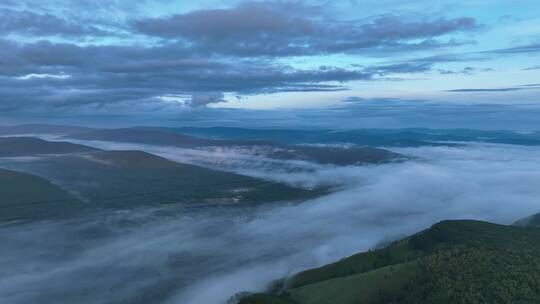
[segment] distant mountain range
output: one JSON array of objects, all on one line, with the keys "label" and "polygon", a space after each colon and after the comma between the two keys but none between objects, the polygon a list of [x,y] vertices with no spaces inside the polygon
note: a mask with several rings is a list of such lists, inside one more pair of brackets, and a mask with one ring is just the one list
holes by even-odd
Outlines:
[{"label": "distant mountain range", "polygon": [[[85,208],[128,208],[139,206],[185,203],[213,204],[289,200],[299,200],[320,195],[322,190],[306,190],[264,180],[171,161],[157,156],[139,151],[104,151],[88,146],[69,142],[70,140],[87,141],[104,141],[175,147],[187,149],[238,149],[242,152],[277,160],[301,160],[323,164],[350,165],[377,164],[403,160],[404,156],[375,146],[402,147],[428,145],[451,145],[474,141],[528,145],[540,144],[539,132],[521,133],[502,131],[450,130],[413,129],[401,130],[382,130],[372,129],[343,131],[329,130],[266,130],[227,128],[164,128],[142,127],[115,129],[103,129],[69,126],[43,125],[0,126],[0,156],[0,167],[36,176],[67,193],[65,197],[78,202],[85,202]],[[48,141],[30,136],[30,134],[43,134],[54,135],[59,141]],[[30,157],[17,161],[16,157]],[[22,177],[17,183],[25,184]]]},{"label": "distant mountain range", "polygon": [[[277,148],[277,151],[268,152],[268,157],[283,159],[302,159],[327,164],[346,165],[360,163],[380,163],[397,156],[375,149],[383,147],[455,146],[470,142],[527,145],[540,145],[540,132],[524,132],[459,129],[427,129],[423,128],[399,129],[318,130],[255,129],[220,127],[207,128],[189,127],[172,128],[160,127],[140,127],[113,129],[104,129],[69,126],[45,125],[23,125],[19,126],[0,126],[0,135],[43,134],[63,135],[65,140],[86,140],[107,141],[190,148],[226,147],[230,148],[251,146]],[[337,152],[343,155],[335,156]],[[349,151],[344,151],[346,146]]]},{"label": "distant mountain range", "polygon": [[[399,129],[369,129],[335,130],[326,129],[316,130],[286,129],[256,129],[224,127],[213,127],[209,128],[197,127],[140,127],[117,129],[108,129],[53,125],[39,125],[0,126],[0,135],[43,134],[68,135],[82,139],[102,138],[97,140],[115,140],[122,137],[125,141],[152,144],[176,144],[187,146],[216,145],[215,140],[220,140],[219,145],[241,145],[264,144],[270,142],[285,144],[310,144],[348,143],[362,146],[385,147],[414,147],[426,145],[448,145],[452,142],[481,142],[526,145],[540,145],[540,131],[528,132],[501,131],[493,130],[452,129],[433,129],[421,128]],[[133,137],[130,131],[134,129],[141,131],[138,137]],[[156,138],[152,138],[155,134],[159,134]],[[210,139],[215,141],[206,141]]]},{"label": "distant mountain range", "polygon": [[426,129],[422,128],[404,129],[368,129],[346,130],[298,130],[276,129],[253,129],[218,127],[209,128],[184,127],[173,129],[189,135],[221,139],[231,139],[240,138],[247,139],[270,140],[292,144],[315,143],[349,143],[363,146],[386,147],[409,147],[447,145],[454,145],[449,142],[481,142],[526,145],[540,145],[540,132],[531,132],[527,133],[507,131],[495,131],[463,129]]},{"label": "distant mountain range", "polygon": [[65,136],[66,139],[91,140],[122,142],[156,145],[172,146],[188,148],[210,146],[232,146],[259,145],[270,144],[267,142],[252,140],[243,140],[239,139],[233,140],[217,140],[205,138],[200,138],[186,135],[163,128],[124,128],[120,129],[103,129],[86,131],[81,133],[70,134]]},{"label": "distant mountain range", "polygon": [[252,152],[262,156],[284,160],[302,160],[311,161],[323,164],[348,165],[359,164],[374,164],[397,160],[404,157],[386,150],[369,147],[348,147],[314,146],[285,144],[273,141],[265,140],[222,139],[202,138],[185,135],[171,129],[159,128],[126,128],[124,129],[109,129],[97,130],[65,136],[66,139],[108,141],[167,146],[186,148],[198,148],[221,147],[229,148],[242,147],[258,147],[267,149],[258,149]]},{"label": "distant mountain range", "polygon": [[[21,174],[15,183],[17,189],[30,188],[40,179],[44,185],[49,185],[51,194],[37,195],[21,202],[14,193],[0,197],[7,204],[17,204],[24,207],[5,209],[2,219],[7,220],[43,218],[58,213],[72,214],[73,210],[95,210],[105,208],[123,209],[144,206],[157,206],[179,204],[192,204],[205,205],[305,200],[327,192],[323,189],[303,189],[242,175],[175,162],[141,151],[105,151],[88,146],[72,143],[67,140],[93,141],[93,140],[177,147],[189,149],[255,147],[250,153],[278,160],[300,160],[339,165],[382,163],[402,159],[401,155],[381,149],[367,147],[353,148],[326,147],[283,144],[265,140],[221,140],[202,138],[181,134],[174,130],[156,128],[94,129],[66,126],[26,125],[0,128],[0,163],[0,168],[9,169],[12,175]],[[66,141],[49,141],[20,134],[52,134]],[[33,213],[31,208],[39,202],[40,206],[55,204],[48,213],[39,208]]]},{"label": "distant mountain range", "polygon": [[537,229],[540,215],[536,215],[517,222],[521,226],[508,226],[469,220],[443,221],[426,230],[380,249],[358,254],[319,268],[307,270],[274,283],[266,293],[254,294],[242,294],[237,296],[240,304],[314,304],[401,303],[540,303],[540,229]]}]

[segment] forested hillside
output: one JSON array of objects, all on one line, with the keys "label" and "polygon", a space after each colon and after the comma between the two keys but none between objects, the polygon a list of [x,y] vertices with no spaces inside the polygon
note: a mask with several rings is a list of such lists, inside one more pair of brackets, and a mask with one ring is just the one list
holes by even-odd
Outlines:
[{"label": "forested hillside", "polygon": [[485,222],[462,220],[460,221],[443,221],[422,232],[378,250],[362,253],[323,267],[302,272],[292,277],[275,283],[268,293],[251,295],[241,299],[240,304],[308,304],[338,303],[343,304],[374,303],[540,303],[540,229],[499,225]]}]

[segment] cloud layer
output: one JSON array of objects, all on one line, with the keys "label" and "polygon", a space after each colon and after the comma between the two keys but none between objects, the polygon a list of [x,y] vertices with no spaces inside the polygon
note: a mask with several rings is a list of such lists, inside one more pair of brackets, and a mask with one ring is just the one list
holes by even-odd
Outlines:
[{"label": "cloud layer", "polygon": [[[0,110],[11,115],[93,115],[167,113],[188,109],[232,105],[242,107],[242,101],[251,98],[264,101],[277,93],[285,100],[274,107],[286,105],[296,106],[308,98],[297,93],[322,93],[311,98],[310,103],[342,100],[342,91],[355,90],[355,94],[384,95],[390,89],[401,86],[396,81],[406,81],[413,93],[432,90],[435,97],[446,89],[431,89],[433,83],[417,86],[415,81],[428,80],[441,75],[453,79],[500,72],[493,68],[493,60],[501,57],[522,58],[538,53],[538,37],[508,34],[504,37],[516,42],[508,44],[490,43],[490,32],[494,27],[484,15],[473,9],[444,10],[446,3],[438,4],[439,10],[426,9],[433,6],[422,2],[415,5],[406,5],[387,0],[388,9],[381,10],[381,3],[372,3],[373,9],[368,9],[365,3],[324,3],[317,1],[237,1],[219,4],[209,0],[191,5],[162,0],[142,1],[136,4],[121,0],[97,4],[86,1],[52,1],[46,6],[35,0],[4,1],[0,6]],[[534,73],[531,64],[520,64],[522,73]]]},{"label": "cloud layer", "polygon": [[474,18],[465,17],[452,19],[420,20],[411,20],[393,15],[375,16],[372,20],[352,21],[341,21],[333,19],[323,12],[323,7],[301,5],[297,2],[248,2],[229,9],[220,9],[202,10],[160,18],[141,19],[133,23],[133,28],[147,35],[168,38],[174,38],[189,45],[195,52],[202,53],[241,56],[298,56],[367,51],[372,53],[376,50],[383,52],[419,48],[433,48],[455,45],[456,41],[440,42],[434,38],[447,34],[474,30],[479,27]]},{"label": "cloud layer", "polygon": [[[419,73],[430,69],[426,64],[388,64],[364,66],[319,65],[306,67],[295,67],[279,60],[283,58],[345,54],[362,54],[366,56],[459,46],[464,42],[448,35],[477,31],[479,23],[472,17],[438,18],[419,17],[413,18],[393,14],[377,15],[361,19],[340,19],[323,6],[287,1],[257,2],[241,2],[228,8],[195,10],[158,17],[131,16],[108,22],[101,18],[92,18],[82,13],[85,9],[104,11],[102,7],[87,7],[80,5],[60,6],[54,3],[49,10],[39,5],[5,3],[0,10],[2,36],[0,40],[0,110],[4,112],[43,112],[49,110],[67,113],[89,111],[112,105],[122,105],[127,109],[146,111],[170,107],[199,107],[224,101],[224,94],[249,95],[282,92],[344,91],[350,81],[370,81],[391,74]],[[171,103],[171,96],[185,96],[184,102]],[[108,9],[120,8],[118,2]]]},{"label": "cloud layer", "polygon": [[298,205],[273,205],[256,208],[235,208],[168,210],[141,210],[123,213],[89,215],[82,219],[72,221],[48,222],[1,228],[0,236],[11,244],[3,247],[0,259],[1,277],[10,279],[0,281],[0,296],[12,303],[50,302],[54,299],[71,300],[81,303],[110,303],[116,301],[144,301],[150,294],[153,302],[168,303],[223,303],[236,292],[261,290],[271,281],[305,268],[320,265],[420,230],[439,220],[450,218],[471,218],[506,223],[538,211],[540,150],[536,147],[472,143],[461,147],[421,147],[396,150],[416,158],[405,163],[358,167],[338,167],[296,163],[290,165],[303,166],[307,171],[298,170],[296,174],[281,174],[282,167],[253,158],[240,157],[243,151],[223,155],[221,151],[193,154],[176,149],[141,147],[168,157],[177,156],[184,160],[216,165],[221,160],[228,169],[295,184],[340,184],[341,190],[333,194]]}]

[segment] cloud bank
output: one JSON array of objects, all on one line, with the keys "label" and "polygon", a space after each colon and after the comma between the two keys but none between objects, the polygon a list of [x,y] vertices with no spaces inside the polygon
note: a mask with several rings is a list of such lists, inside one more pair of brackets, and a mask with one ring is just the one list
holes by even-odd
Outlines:
[{"label": "cloud bank", "polygon": [[[506,223],[538,211],[540,171],[539,147],[472,143],[461,147],[421,147],[395,150],[416,158],[403,163],[356,167],[338,167],[293,163],[305,169],[291,175],[282,174],[282,167],[267,163],[263,165],[253,158],[241,161],[222,154],[222,160],[231,162],[219,167],[295,184],[340,184],[340,190],[332,194],[297,205],[284,204],[263,206],[209,209],[202,208],[153,210],[139,210],[109,214],[90,214],[83,218],[69,221],[47,222],[0,228],[0,238],[11,245],[2,247],[0,258],[0,295],[10,303],[41,303],[58,299],[89,303],[146,302],[149,298],[158,303],[223,303],[236,292],[262,290],[270,281],[306,268],[324,264],[420,230],[442,219],[470,218]],[[198,163],[218,164],[220,150],[199,154]],[[178,150],[158,150],[152,151],[170,157],[188,158]],[[189,154],[194,163],[198,158]]]},{"label": "cloud bank", "polygon": [[[171,109],[202,107],[226,101],[225,96],[250,96],[281,92],[327,92],[348,90],[351,82],[383,79],[391,75],[423,73],[432,70],[432,62],[390,62],[337,64],[330,62],[303,65],[293,64],[300,57],[310,61],[318,56],[358,56],[366,58],[407,55],[425,51],[448,49],[462,46],[472,41],[467,37],[483,27],[475,18],[468,16],[449,17],[390,13],[344,18],[326,6],[298,1],[247,1],[220,8],[205,7],[155,16],[144,16],[140,7],[150,4],[145,2],[130,8],[120,0],[110,4],[95,5],[84,2],[53,2],[49,8],[29,0],[22,3],[8,2],[0,5],[0,87],[0,111],[7,113],[54,113],[58,115],[73,113],[110,113],[113,107],[127,113],[167,112]],[[187,102],[171,102],[171,96],[186,96]],[[116,14],[117,18],[106,19],[107,12]]]}]

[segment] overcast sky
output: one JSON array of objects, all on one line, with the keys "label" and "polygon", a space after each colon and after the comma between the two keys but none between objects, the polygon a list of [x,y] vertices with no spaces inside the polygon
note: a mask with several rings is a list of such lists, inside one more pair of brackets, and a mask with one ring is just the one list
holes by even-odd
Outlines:
[{"label": "overcast sky", "polygon": [[392,100],[395,105],[433,102],[464,106],[494,104],[509,106],[536,105],[540,95],[540,2],[536,0],[509,1],[505,0],[432,1],[372,0],[314,1],[201,1],[144,0],[138,1],[42,0],[2,0],[0,6],[0,115],[8,122],[26,117],[130,117],[182,117],[189,113],[230,113],[215,108],[237,108],[239,112],[260,109],[332,110],[331,114],[356,111],[363,105]]}]

